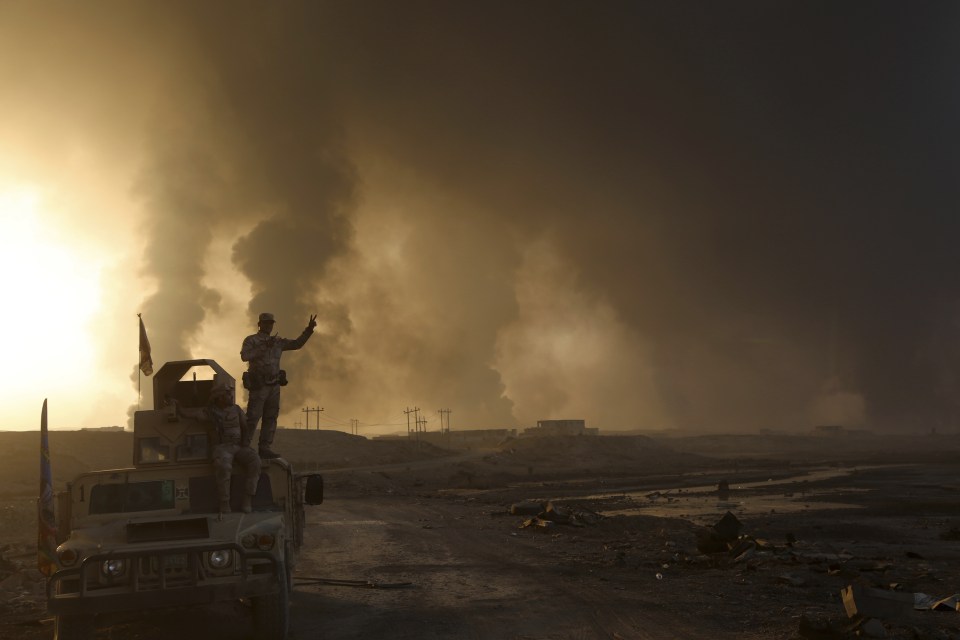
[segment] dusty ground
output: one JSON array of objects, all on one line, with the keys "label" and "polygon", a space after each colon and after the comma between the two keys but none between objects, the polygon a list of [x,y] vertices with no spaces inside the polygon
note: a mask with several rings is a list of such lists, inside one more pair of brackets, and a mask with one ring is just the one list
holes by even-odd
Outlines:
[{"label": "dusty ground", "polygon": [[[506,443],[497,451],[452,454],[431,447],[369,441],[331,432],[281,432],[276,445],[299,467],[325,470],[328,501],[310,509],[306,549],[297,571],[298,585],[292,597],[292,638],[520,638],[524,639],[651,638],[854,638],[859,631],[845,616],[839,591],[851,583],[943,597],[960,592],[960,453],[952,438],[893,438],[833,441],[781,438],[696,438],[655,441],[644,437],[606,437]],[[0,473],[8,490],[0,516],[0,639],[52,638],[52,627],[43,607],[42,584],[32,568],[33,501],[5,471]],[[249,637],[247,612],[239,605],[105,621],[97,638]],[[960,638],[960,612],[918,611],[904,619],[882,621],[886,633],[893,638]],[[697,535],[729,511],[738,517],[744,537],[736,552],[700,553]],[[579,516],[582,525],[522,526],[532,516],[510,515],[510,507],[523,501],[552,502]],[[128,434],[95,434],[96,460],[103,466],[122,466],[130,450]],[[70,434],[68,463],[83,466],[87,437]],[[31,435],[0,434],[0,452],[29,446]],[[333,586],[317,579],[369,581],[384,588]],[[731,495],[721,501],[715,485],[724,478],[731,484]],[[103,465],[114,447],[118,464]],[[0,453],[0,470],[11,465]]]}]

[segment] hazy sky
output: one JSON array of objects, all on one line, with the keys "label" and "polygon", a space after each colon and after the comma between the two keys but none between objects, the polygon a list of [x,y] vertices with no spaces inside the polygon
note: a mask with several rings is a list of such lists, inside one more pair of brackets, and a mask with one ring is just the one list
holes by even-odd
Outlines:
[{"label": "hazy sky", "polygon": [[960,81],[960,6],[953,2],[641,2],[369,2],[0,2],[0,326],[7,338],[0,375],[0,429],[36,428],[42,399],[48,396],[53,427],[124,425],[136,403],[137,313],[143,314],[156,362],[210,356],[240,377],[239,346],[261,310],[276,313],[280,335],[296,337],[312,312],[320,314],[318,332],[303,350],[283,356],[292,384],[284,389],[282,425],[302,420],[301,406],[325,406],[322,425],[346,430],[354,417],[365,434],[405,429],[404,408],[419,406],[436,430],[439,408],[450,408],[452,428],[529,426],[542,418],[582,418],[600,428],[805,429],[820,423],[917,430],[956,426],[960,315],[957,269]]}]

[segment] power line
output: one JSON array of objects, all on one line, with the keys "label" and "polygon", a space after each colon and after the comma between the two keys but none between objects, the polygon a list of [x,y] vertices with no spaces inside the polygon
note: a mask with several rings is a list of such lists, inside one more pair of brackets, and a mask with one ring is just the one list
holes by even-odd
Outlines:
[{"label": "power line", "polygon": [[417,407],[411,410],[408,406],[403,412],[407,418],[407,432],[409,437],[411,433],[410,426],[410,414],[414,413],[417,420],[417,425],[419,425],[419,408]]},{"label": "power line", "polygon": [[325,410],[321,407],[313,407],[315,408],[303,407],[302,412],[306,413],[306,429],[309,430],[310,426],[310,413],[316,413],[317,430],[320,430],[319,417],[320,419],[320,413]]},{"label": "power line", "polygon": [[[439,409],[438,412],[440,415],[440,419],[441,423],[440,428],[441,433],[445,433],[449,434],[450,430],[450,421],[449,414],[453,412],[448,408],[446,409]],[[444,431],[443,420],[445,413],[447,418],[446,423],[446,431]]]}]

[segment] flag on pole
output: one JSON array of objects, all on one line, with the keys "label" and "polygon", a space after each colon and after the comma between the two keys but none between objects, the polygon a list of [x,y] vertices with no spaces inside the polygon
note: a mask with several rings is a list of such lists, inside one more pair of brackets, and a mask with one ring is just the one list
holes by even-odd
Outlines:
[{"label": "flag on pole", "polygon": [[142,317],[138,313],[139,323],[139,368],[145,376],[150,376],[153,372],[153,364],[151,354],[151,349],[143,322]]},{"label": "flag on pole", "polygon": [[54,508],[54,499],[47,426],[47,399],[43,402],[41,418],[40,467],[40,490],[38,502],[38,552],[37,561],[39,571],[48,577],[59,569],[56,553],[57,544],[56,539],[57,531]]}]

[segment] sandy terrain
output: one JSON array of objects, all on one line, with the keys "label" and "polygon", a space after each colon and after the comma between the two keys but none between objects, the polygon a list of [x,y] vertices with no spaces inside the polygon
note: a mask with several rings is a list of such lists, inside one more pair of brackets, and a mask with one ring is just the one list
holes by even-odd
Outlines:
[{"label": "sandy terrain", "polygon": [[[293,597],[291,638],[515,638],[522,639],[651,638],[854,638],[870,629],[846,618],[839,592],[850,583],[946,598],[960,591],[960,453],[952,438],[848,438],[722,437],[655,440],[640,436],[511,441],[491,452],[451,452],[407,442],[375,442],[335,432],[280,431],[276,444],[298,468],[322,469],[327,479],[327,502],[309,510],[306,551],[298,567]],[[0,514],[0,639],[52,638],[39,575],[31,568],[34,530],[35,446],[37,434],[0,434],[0,477],[6,490]],[[248,612],[241,604],[104,621],[98,639],[191,637],[249,638]],[[54,474],[64,482],[63,467],[77,473],[89,459],[101,467],[124,466],[131,446],[129,433],[52,433]],[[960,615],[955,611],[917,611],[904,618],[881,620],[880,628],[893,638],[960,638]],[[705,530],[730,511],[743,525],[734,551],[701,552]],[[533,515],[511,515],[510,508],[525,501],[555,504],[555,519],[573,515],[573,523],[523,526]],[[330,581],[368,581],[382,588],[330,585]],[[715,487],[725,478],[731,494],[722,500]]]}]

